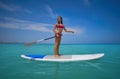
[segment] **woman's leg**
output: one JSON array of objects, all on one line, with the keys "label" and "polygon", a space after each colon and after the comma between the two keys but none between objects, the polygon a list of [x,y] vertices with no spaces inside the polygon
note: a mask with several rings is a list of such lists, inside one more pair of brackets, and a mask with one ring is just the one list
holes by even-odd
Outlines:
[{"label": "woman's leg", "polygon": [[56,37],[55,40],[55,45],[54,50],[55,56],[59,56],[59,46],[61,41],[61,37]]}]

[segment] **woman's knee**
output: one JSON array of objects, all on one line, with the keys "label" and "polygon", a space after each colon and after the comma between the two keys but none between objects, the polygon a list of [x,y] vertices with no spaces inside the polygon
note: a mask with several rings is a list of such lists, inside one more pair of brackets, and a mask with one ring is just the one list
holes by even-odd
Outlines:
[{"label": "woman's knee", "polygon": [[59,48],[59,45],[57,44],[56,43],[55,48]]}]

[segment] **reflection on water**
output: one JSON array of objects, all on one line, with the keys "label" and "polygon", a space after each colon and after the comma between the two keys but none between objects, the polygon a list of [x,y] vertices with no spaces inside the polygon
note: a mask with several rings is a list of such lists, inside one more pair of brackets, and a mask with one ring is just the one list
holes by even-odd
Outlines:
[{"label": "reflection on water", "polygon": [[55,62],[55,79],[58,79],[59,75],[59,62]]},{"label": "reflection on water", "polygon": [[[93,53],[104,52],[105,54],[105,56],[104,57],[100,59],[87,61],[69,62],[59,63],[61,62],[44,62],[32,60],[27,60],[20,57],[21,54],[47,54],[45,55],[51,54],[49,55],[53,54],[52,45],[36,45],[29,48],[27,48],[21,45],[17,44],[3,44],[5,45],[0,45],[0,67],[0,79],[7,79],[11,78],[18,79],[120,79],[119,72],[120,74],[120,61],[119,63],[120,55],[120,45],[61,45],[61,54],[70,54],[68,55],[75,54],[84,54]],[[47,47],[47,51],[46,49]],[[72,51],[71,49],[72,47]]]}]

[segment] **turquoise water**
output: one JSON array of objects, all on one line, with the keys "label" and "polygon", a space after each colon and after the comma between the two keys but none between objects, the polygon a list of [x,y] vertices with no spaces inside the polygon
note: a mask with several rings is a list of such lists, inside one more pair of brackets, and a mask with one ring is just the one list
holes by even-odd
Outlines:
[{"label": "turquoise water", "polygon": [[105,56],[102,58],[95,60],[86,61],[70,62],[63,63],[55,62],[43,62],[39,61],[31,60],[24,59],[19,56],[22,54],[53,54],[53,45],[48,44],[42,45],[35,45],[30,47],[26,47],[22,44],[0,44],[0,79],[120,79],[120,44],[93,44],[70,45],[61,45],[60,50],[61,54],[84,54],[101,53],[105,53]]}]

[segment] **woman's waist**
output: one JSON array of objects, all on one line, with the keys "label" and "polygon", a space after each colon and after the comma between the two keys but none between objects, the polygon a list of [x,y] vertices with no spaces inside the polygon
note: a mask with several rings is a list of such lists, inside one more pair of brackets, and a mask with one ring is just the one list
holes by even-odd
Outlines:
[{"label": "woman's waist", "polygon": [[58,32],[55,34],[62,34],[62,32]]},{"label": "woman's waist", "polygon": [[58,32],[54,35],[58,37],[60,36],[61,38],[62,35],[63,34]]},{"label": "woman's waist", "polygon": [[58,32],[55,34],[62,35],[62,33]]}]

